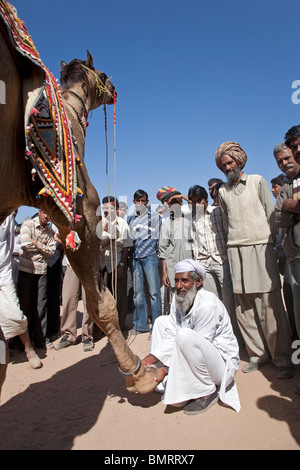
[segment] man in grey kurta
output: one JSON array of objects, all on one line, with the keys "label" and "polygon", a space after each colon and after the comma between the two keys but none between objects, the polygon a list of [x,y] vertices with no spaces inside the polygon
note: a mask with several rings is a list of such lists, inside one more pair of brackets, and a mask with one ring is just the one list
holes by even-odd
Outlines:
[{"label": "man in grey kurta", "polygon": [[229,314],[232,324],[234,333],[239,343],[240,347],[244,347],[244,342],[237,324],[232,283],[227,253],[226,241],[227,239],[222,220],[222,211],[218,205],[212,206],[208,205],[208,194],[203,186],[195,185],[189,188],[188,194],[188,198],[192,206],[192,227],[193,249],[193,255],[196,260],[206,268],[206,277],[203,283],[203,287],[207,290],[214,293],[222,300]]},{"label": "man in grey kurta", "polygon": [[247,175],[241,171],[245,166],[247,159],[246,154],[239,144],[234,142],[224,142],[216,152],[216,161],[218,168],[226,174],[228,181],[219,191],[219,203],[222,210],[223,220],[227,233],[227,250],[235,297],[237,319],[245,342],[250,361],[242,370],[247,373],[258,369],[259,365],[267,361],[270,355],[274,364],[278,369],[278,378],[287,378],[292,376],[291,363],[291,341],[288,323],[282,299],[279,274],[274,249],[274,206],[268,184],[260,175]]},{"label": "man in grey kurta", "polygon": [[175,290],[174,273],[174,268],[175,264],[184,259],[192,258],[192,249],[191,226],[190,219],[185,217],[181,210],[182,203],[182,199],[176,199],[176,195],[181,194],[177,191],[172,192],[170,192],[166,200],[170,210],[169,217],[163,220],[160,233],[159,246],[159,255],[162,261],[163,275],[163,283],[165,288],[169,289],[169,292],[170,304]]}]

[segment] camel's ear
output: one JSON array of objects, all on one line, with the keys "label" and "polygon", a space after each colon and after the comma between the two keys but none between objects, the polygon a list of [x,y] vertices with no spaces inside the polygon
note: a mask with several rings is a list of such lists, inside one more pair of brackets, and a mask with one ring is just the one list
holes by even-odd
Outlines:
[{"label": "camel's ear", "polygon": [[62,61],[61,62],[61,67],[60,71],[62,72],[65,67],[67,66],[66,62]]},{"label": "camel's ear", "polygon": [[93,69],[93,59],[89,51],[87,49],[87,58],[85,64],[88,68]]}]

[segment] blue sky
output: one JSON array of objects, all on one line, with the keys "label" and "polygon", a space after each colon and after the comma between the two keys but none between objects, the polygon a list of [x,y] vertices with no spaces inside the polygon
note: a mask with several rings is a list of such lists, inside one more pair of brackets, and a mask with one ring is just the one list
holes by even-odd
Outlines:
[{"label": "blue sky", "polygon": [[[246,173],[260,173],[268,182],[280,173],[272,153],[274,146],[283,140],[285,132],[292,126],[300,123],[300,104],[292,103],[293,82],[300,79],[300,70],[298,57],[299,41],[299,1],[290,0],[284,1],[203,0],[112,0],[105,2],[97,0],[41,2],[37,0],[14,0],[13,4],[17,9],[20,18],[24,21],[42,59],[50,71],[59,79],[61,59],[68,62],[75,58],[85,59],[87,49],[92,53],[95,68],[110,75],[118,93],[116,135],[116,195],[131,204],[135,189],[147,190],[151,204],[157,204],[156,193],[159,187],[167,185],[186,193],[191,185],[198,184],[207,188],[207,180],[212,177],[226,178],[215,165],[214,152],[223,141],[231,140],[239,142],[248,155]],[[102,199],[108,191],[103,107],[94,111],[90,118],[86,141],[86,163],[92,181]],[[113,106],[109,106],[108,114],[109,173],[108,178],[111,196],[115,193]],[[32,215],[33,209],[20,208],[18,218],[21,222],[26,215]]]}]

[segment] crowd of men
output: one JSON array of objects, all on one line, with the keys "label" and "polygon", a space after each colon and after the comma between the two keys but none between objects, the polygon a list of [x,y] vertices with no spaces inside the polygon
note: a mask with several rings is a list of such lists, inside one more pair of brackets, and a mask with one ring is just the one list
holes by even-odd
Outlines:
[{"label": "crowd of men", "polygon": [[[133,307],[133,325],[129,335],[151,333],[150,354],[142,360],[144,366],[157,365],[156,390],[162,392],[164,403],[183,407],[185,414],[202,413],[219,400],[238,411],[240,407],[234,376],[238,369],[240,353],[245,350],[249,359],[241,370],[246,373],[256,371],[269,359],[275,365],[278,379],[287,379],[293,376],[292,342],[300,336],[300,126],[294,126],[286,133],[285,141],[274,146],[274,157],[282,174],[272,180],[272,195],[267,181],[260,175],[248,175],[244,171],[248,156],[238,142],[224,142],[215,152],[216,165],[228,180],[210,179],[207,184],[213,204],[208,204],[208,193],[203,186],[193,185],[185,194],[170,186],[162,186],[156,194],[160,205],[157,211],[151,210],[147,192],[138,188],[133,195],[134,209],[126,215],[126,207],[114,197],[108,196],[102,200],[104,219],[101,241],[100,263],[103,281],[116,297],[120,328],[125,332],[127,311]],[[34,352],[31,342],[37,347],[55,347],[58,351],[77,342],[76,313],[80,294],[85,306],[85,294],[68,261],[64,270],[63,252],[58,233],[54,233],[46,214],[39,210],[38,217],[23,223],[20,234],[19,273],[16,290],[19,300],[18,314],[23,324],[6,331],[7,305],[18,305],[17,298],[5,305],[2,294],[7,283],[4,274],[9,275],[9,250],[1,251],[0,289],[0,325],[6,340],[26,333],[27,340],[22,339],[31,367],[41,367],[41,362]],[[92,351],[94,342],[93,326],[85,309],[82,325],[82,339],[84,351]],[[2,241],[11,235],[13,218],[1,226]],[[60,319],[60,299],[62,303],[62,314]],[[59,343],[52,344],[61,335]]]}]

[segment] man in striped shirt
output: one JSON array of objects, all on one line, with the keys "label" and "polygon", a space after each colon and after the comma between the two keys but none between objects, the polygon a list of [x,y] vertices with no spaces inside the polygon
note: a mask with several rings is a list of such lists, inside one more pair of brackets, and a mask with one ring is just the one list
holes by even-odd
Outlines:
[{"label": "man in striped shirt", "polygon": [[128,219],[128,223],[131,233],[133,243],[132,254],[131,252],[132,261],[134,300],[135,310],[134,314],[132,334],[144,333],[150,331],[148,323],[147,302],[146,303],[144,277],[148,284],[150,296],[152,315],[152,327],[156,318],[161,315],[162,311],[160,288],[160,280],[158,250],[159,236],[161,224],[161,219],[159,215],[148,208],[148,194],[143,190],[137,190],[134,195],[135,212]]},{"label": "man in striped shirt", "polygon": [[205,289],[214,293],[222,300],[230,316],[234,331],[240,345],[242,345],[243,341],[237,324],[232,283],[226,247],[226,234],[223,226],[221,210],[219,206],[212,206],[208,204],[208,194],[204,187],[196,185],[189,189],[188,198],[192,206],[192,225],[193,251],[194,257],[199,263],[205,267],[206,273],[206,277],[203,286]]},{"label": "man in striped shirt", "polygon": [[35,346],[44,348],[46,344],[47,316],[47,264],[46,259],[54,254],[56,250],[56,243],[54,239],[54,232],[49,223],[49,219],[45,211],[39,210],[38,217],[26,221],[22,224],[20,233],[21,239],[21,244],[19,260],[19,269],[18,292],[21,308],[28,319],[28,328],[30,336],[34,340]]}]

